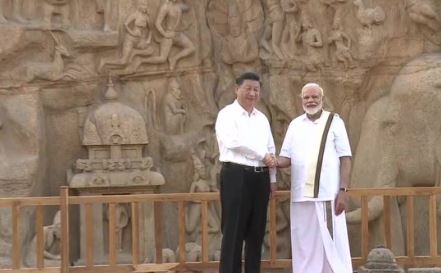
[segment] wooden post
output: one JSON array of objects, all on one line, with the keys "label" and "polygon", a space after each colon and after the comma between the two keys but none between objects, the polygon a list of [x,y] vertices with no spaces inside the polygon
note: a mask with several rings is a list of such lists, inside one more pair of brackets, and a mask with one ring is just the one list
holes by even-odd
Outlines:
[{"label": "wooden post", "polygon": [[178,241],[179,249],[179,262],[181,265],[185,262],[187,258],[186,257],[185,247],[186,239],[185,216],[185,205],[183,201],[179,201],[178,204],[178,221],[179,237]]},{"label": "wooden post", "polygon": [[275,264],[277,257],[277,218],[276,220],[277,214],[277,208],[276,199],[274,195],[270,200],[269,218],[270,222],[269,237],[270,235],[270,246],[271,264]]},{"label": "wooden post", "polygon": [[163,222],[162,203],[160,202],[154,202],[154,215],[155,235],[155,241],[156,259],[156,263],[160,264],[161,263],[163,262],[162,252],[163,244]]},{"label": "wooden post", "polygon": [[85,235],[86,239],[85,245],[86,249],[86,266],[91,268],[94,264],[94,230],[93,209],[93,204],[89,203],[87,203],[83,206],[85,206],[85,210],[86,236]]},{"label": "wooden post", "polygon": [[61,273],[68,273],[69,271],[70,262],[69,241],[69,188],[66,186],[61,186],[60,191],[60,205],[61,227]]},{"label": "wooden post", "polygon": [[361,206],[362,218],[361,229],[361,233],[362,251],[361,249],[362,257],[363,261],[366,261],[368,255],[369,249],[369,231],[368,210],[368,200],[367,196],[362,196],[361,199]]},{"label": "wooden post", "polygon": [[392,245],[391,222],[391,207],[390,203],[391,201],[391,197],[389,196],[383,196],[384,210],[384,243],[386,247],[386,248],[391,249]]},{"label": "wooden post", "polygon": [[116,225],[116,203],[109,203],[108,215],[109,221],[108,233],[109,233],[108,241],[109,253],[109,262],[110,266],[116,266],[117,262],[117,246]]},{"label": "wooden post", "polygon": [[406,234],[407,241],[407,255],[411,261],[413,259],[415,254],[415,250],[414,245],[415,247],[414,236],[414,231],[415,233],[414,224],[414,196],[407,196],[407,204],[406,202],[407,208],[407,236]]},{"label": "wooden post", "polygon": [[131,215],[132,223],[132,263],[135,265],[139,264],[139,253],[140,255],[139,248],[139,203],[137,202],[133,202],[131,203],[131,207],[132,217]]},{"label": "wooden post", "polygon": [[43,208],[45,207],[40,205],[36,207],[36,250],[35,248],[36,254],[36,258],[37,268],[41,270],[44,266],[44,236],[43,225],[44,211]]},{"label": "wooden post", "polygon": [[436,197],[435,193],[430,195],[429,204],[429,227],[430,233],[429,231],[430,237],[430,256],[434,257],[438,257],[437,242],[437,210],[436,205],[437,207],[436,201]]},{"label": "wooden post", "polygon": [[202,214],[201,215],[202,219],[201,222],[202,226],[201,231],[201,238],[202,258],[202,262],[208,262],[208,202],[204,199],[201,203],[201,210]]},{"label": "wooden post", "polygon": [[17,201],[13,203],[12,208],[12,268],[15,269],[19,269],[21,266],[21,235],[20,237],[21,229],[21,212],[20,205],[18,201]]}]

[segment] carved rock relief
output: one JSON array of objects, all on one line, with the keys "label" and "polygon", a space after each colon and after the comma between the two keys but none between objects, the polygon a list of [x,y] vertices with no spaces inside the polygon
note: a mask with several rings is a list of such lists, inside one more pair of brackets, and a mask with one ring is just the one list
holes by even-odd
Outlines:
[{"label": "carved rock relief", "polygon": [[[207,0],[201,1],[179,0],[135,0],[131,1],[99,0],[94,1],[78,0],[55,1],[47,0],[1,0],[0,5],[0,36],[6,37],[0,43],[0,156],[10,160],[0,160],[0,179],[3,196],[12,196],[17,185],[24,185],[19,195],[57,194],[59,185],[67,185],[66,171],[77,164],[77,159],[88,159],[88,149],[82,146],[82,134],[89,129],[88,115],[104,103],[103,94],[110,74],[120,94],[119,102],[140,114],[148,142],[140,158],[151,157],[151,171],[162,174],[166,183],[161,186],[162,192],[189,192],[195,179],[194,156],[205,163],[208,184],[216,185],[219,168],[217,145],[213,129],[217,111],[234,99],[234,78],[244,70],[253,70],[262,74],[263,90],[259,107],[271,121],[276,141],[280,145],[289,121],[301,112],[298,95],[302,85],[310,81],[319,82],[326,91],[326,107],[340,113],[347,125],[353,150],[365,133],[361,127],[367,109],[377,100],[390,92],[394,78],[409,60],[427,52],[440,52],[441,5],[435,0],[245,0]],[[176,232],[169,226],[165,231],[170,239],[166,248],[177,249]],[[0,244],[9,244],[8,231],[1,229]],[[176,220],[176,211],[167,207],[167,215]],[[1,227],[9,226],[8,217],[0,217]],[[118,113],[113,122],[118,125]]]},{"label": "carved rock relief", "polygon": [[[441,54],[439,53],[425,54],[411,61],[403,67],[394,80],[389,94],[379,99],[369,108],[364,121],[352,175],[353,185],[359,187],[401,187],[440,186],[439,163],[440,150],[436,145],[440,136],[439,128],[434,127],[423,121],[439,115],[438,105],[441,89],[440,73]],[[394,237],[392,246],[395,253],[403,253],[406,232],[405,224],[407,216],[403,200],[394,199],[391,205],[391,213]],[[371,198],[369,202],[369,220],[374,232],[371,237],[371,246],[382,240],[383,208],[383,201],[377,198]],[[422,234],[427,234],[427,225],[417,225],[416,228],[415,253],[427,253],[427,239]],[[426,221],[428,214],[427,203],[419,200],[415,202],[419,213],[415,217],[415,223],[420,223]],[[347,220],[354,225],[360,222],[360,205],[358,200],[354,200],[354,209],[347,214]],[[415,143],[427,143],[424,145],[414,149]]]}]

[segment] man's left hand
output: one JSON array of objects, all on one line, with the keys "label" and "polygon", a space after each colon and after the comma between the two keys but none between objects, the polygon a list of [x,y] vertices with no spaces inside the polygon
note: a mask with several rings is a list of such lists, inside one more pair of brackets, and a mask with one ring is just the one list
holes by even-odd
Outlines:
[{"label": "man's left hand", "polygon": [[346,210],[348,201],[348,193],[344,191],[339,191],[335,200],[335,211],[336,215],[340,215],[342,212]]},{"label": "man's left hand", "polygon": [[276,167],[276,162],[277,162],[276,158],[274,154],[266,154],[263,160],[264,164],[267,166],[271,168]]}]

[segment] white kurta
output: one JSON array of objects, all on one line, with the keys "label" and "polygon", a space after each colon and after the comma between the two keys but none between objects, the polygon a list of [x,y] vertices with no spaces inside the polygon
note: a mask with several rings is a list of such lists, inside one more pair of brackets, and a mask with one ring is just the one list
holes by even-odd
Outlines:
[{"label": "white kurta", "polygon": [[[308,178],[311,156],[316,156],[317,142],[315,136],[320,136],[323,131],[323,123],[327,117],[323,115],[316,121],[309,120],[305,114],[291,121],[281,149],[280,156],[291,158],[291,239],[293,263],[293,273],[352,273],[352,266],[346,224],[345,213],[335,217],[334,206],[334,201],[340,186],[340,157],[352,155],[347,134],[343,120],[336,114],[330,126],[326,141],[321,172],[319,192],[318,198],[305,197],[305,184]],[[332,212],[332,217],[326,216],[326,202],[331,202]],[[328,230],[327,221],[332,221],[332,237]]]},{"label": "white kurta", "polygon": [[305,197],[305,184],[308,177],[308,171],[312,155],[316,161],[316,156],[315,152],[318,144],[315,136],[318,134],[320,138],[323,131],[322,124],[328,118],[323,115],[317,120],[313,121],[309,120],[305,115],[301,115],[290,123],[281,149],[280,156],[286,157],[291,159],[291,201],[302,201],[333,200],[338,192],[340,185],[340,162],[339,158],[345,156],[351,156],[351,151],[347,134],[343,120],[337,115],[335,115],[332,122],[328,133],[323,157],[318,198],[313,198]]}]

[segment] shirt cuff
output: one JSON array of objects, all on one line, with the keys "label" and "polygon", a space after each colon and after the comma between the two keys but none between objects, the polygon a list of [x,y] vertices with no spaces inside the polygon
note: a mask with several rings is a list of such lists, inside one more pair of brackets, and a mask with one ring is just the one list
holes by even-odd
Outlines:
[{"label": "shirt cuff", "polygon": [[271,183],[276,183],[277,181],[276,177],[277,169],[278,168],[269,168],[270,180]]}]

